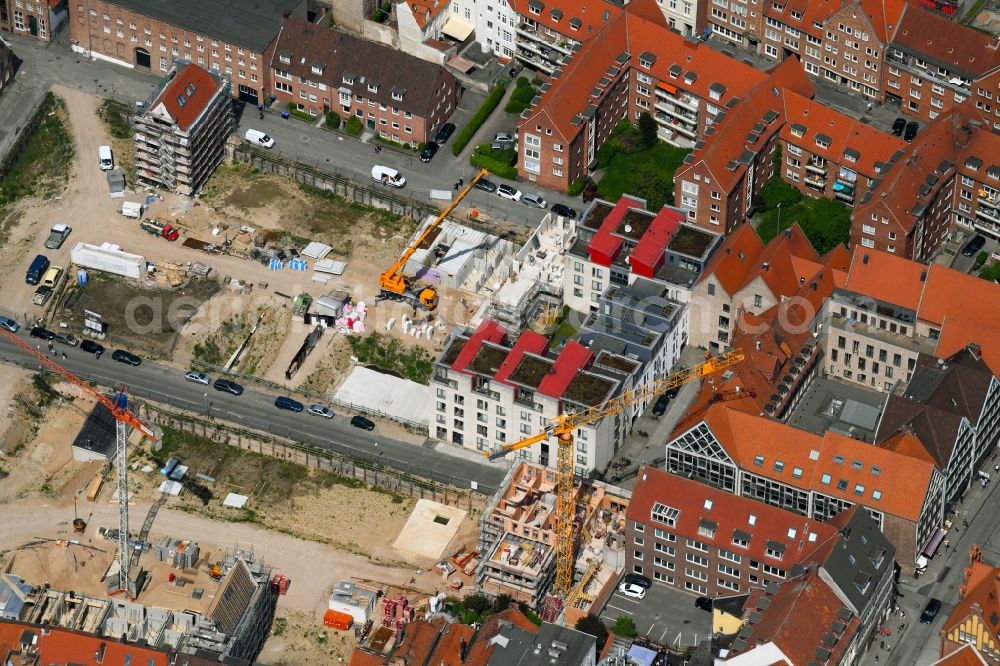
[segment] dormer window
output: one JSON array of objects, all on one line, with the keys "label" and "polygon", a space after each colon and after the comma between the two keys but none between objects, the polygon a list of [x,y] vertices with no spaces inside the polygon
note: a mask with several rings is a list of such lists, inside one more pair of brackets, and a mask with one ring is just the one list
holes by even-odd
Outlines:
[{"label": "dormer window", "polygon": [[799,138],[803,137],[806,129],[803,125],[793,123],[790,127],[791,134],[795,137]]},{"label": "dormer window", "polygon": [[349,85],[353,85],[354,81],[354,75],[346,73],[342,77],[342,83]]},{"label": "dormer window", "polygon": [[279,61],[284,64],[290,64],[292,55],[290,51],[284,51],[279,54]]},{"label": "dormer window", "polygon": [[405,90],[399,89],[394,89],[391,94],[392,99],[396,101],[402,101]]},{"label": "dormer window", "polygon": [[311,73],[318,75],[322,75],[324,71],[325,67],[322,63],[314,62],[311,66]]},{"label": "dormer window", "polygon": [[832,141],[831,138],[823,134],[817,134],[815,139],[815,143],[817,147],[825,149],[829,147]]},{"label": "dormer window", "polygon": [[374,82],[368,82],[367,87],[368,92],[377,93],[378,91],[378,84]]}]

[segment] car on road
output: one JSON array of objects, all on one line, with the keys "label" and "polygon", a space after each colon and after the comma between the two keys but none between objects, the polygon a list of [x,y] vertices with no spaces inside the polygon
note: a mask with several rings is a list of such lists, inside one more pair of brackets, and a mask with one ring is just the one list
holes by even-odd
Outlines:
[{"label": "car on road", "polygon": [[62,223],[54,225],[51,229],[50,234],[43,246],[48,249],[59,249],[73,229],[68,225]]},{"label": "car on road", "polygon": [[73,335],[68,333],[57,333],[55,341],[60,343],[71,347],[75,347],[79,344],[79,340]]},{"label": "car on road", "polygon": [[935,598],[930,598],[920,616],[920,623],[925,624],[931,624],[934,620],[941,609],[942,603],[941,601]]},{"label": "car on road", "polygon": [[505,143],[510,144],[515,142],[515,138],[512,134],[504,132],[500,132],[495,134],[494,141],[496,143]]},{"label": "car on road", "polygon": [[577,217],[577,211],[574,209],[562,203],[557,203],[552,205],[552,212],[563,217],[574,219]]},{"label": "car on road", "polygon": [[32,303],[36,305],[43,306],[50,298],[53,292],[52,287],[46,286],[41,286],[36,289],[32,298]]},{"label": "car on road", "polygon": [[452,123],[446,123],[439,129],[434,138],[434,142],[440,145],[445,143],[453,134],[456,129],[456,125]]},{"label": "car on road", "polygon": [[325,418],[333,418],[334,412],[330,409],[320,404],[310,404],[307,409],[307,412],[311,415],[321,416]]},{"label": "car on road", "polygon": [[642,600],[646,594],[646,589],[636,584],[623,582],[619,587],[618,590],[620,594],[628,598],[636,600]]},{"label": "car on road", "polygon": [[375,424],[374,422],[363,416],[357,415],[351,418],[350,423],[352,426],[370,431],[374,430]]},{"label": "car on road", "polygon": [[132,366],[137,366],[141,364],[141,357],[121,349],[117,349],[112,352],[112,359],[117,362],[128,364]]},{"label": "car on road", "polygon": [[521,201],[523,204],[545,210],[547,207],[547,203],[538,193],[527,193],[522,196]]},{"label": "car on road", "polygon": [[0,327],[12,333],[16,333],[20,329],[20,325],[14,320],[8,317],[0,316]]},{"label": "car on road", "polygon": [[419,157],[421,162],[426,163],[430,162],[439,150],[439,144],[433,141],[426,144]]},{"label": "car on road", "polygon": [[372,166],[371,174],[373,181],[399,188],[403,188],[406,183],[406,179],[395,169],[387,166],[379,165]]},{"label": "car on road", "polygon": [[505,183],[498,185],[497,194],[502,198],[503,198],[515,201],[519,201],[522,195],[521,192],[514,187]]},{"label": "car on road", "polygon": [[662,416],[666,411],[670,401],[670,397],[665,394],[660,396],[659,397],[653,406],[652,415],[655,416]]},{"label": "car on road", "polygon": [[275,146],[275,140],[265,133],[261,131],[253,129],[247,129],[245,135],[245,141],[249,143],[269,149]]},{"label": "car on road", "polygon": [[37,338],[48,341],[55,339],[56,335],[51,331],[42,327],[36,327],[31,328],[30,335],[32,337]]},{"label": "car on road", "polygon": [[911,141],[917,135],[919,127],[918,123],[914,121],[909,121],[906,125],[903,137],[905,141]]},{"label": "car on road", "polygon": [[695,599],[695,606],[700,609],[706,611],[711,612],[713,607],[713,603],[711,598],[702,596]]},{"label": "car on road", "polygon": [[477,181],[476,181],[473,187],[476,189],[487,192],[492,193],[496,192],[498,188],[495,183],[485,178],[481,178]]},{"label": "car on road", "polygon": [[905,129],[907,122],[903,117],[897,117],[894,121],[892,126],[891,133],[895,136],[901,136]]},{"label": "car on road", "polygon": [[185,374],[185,379],[190,382],[197,383],[203,385],[208,385],[211,381],[209,375],[195,371],[190,371]]},{"label": "car on road", "polygon": [[243,394],[244,390],[243,386],[229,380],[221,378],[217,378],[212,386],[216,390],[229,393],[234,396],[239,396]]},{"label": "car on road", "polygon": [[85,352],[99,356],[104,353],[105,349],[102,345],[91,340],[87,339],[80,342],[80,349]]},{"label": "car on road", "polygon": [[652,587],[652,582],[649,578],[637,573],[628,573],[622,578],[623,583],[633,584],[648,589]]},{"label": "car on road", "polygon": [[302,412],[304,408],[303,404],[287,396],[279,396],[275,401],[275,406],[279,409],[291,411],[297,413]]},{"label": "car on road", "polygon": [[985,244],[985,237],[977,234],[974,238],[969,241],[962,250],[962,255],[966,257],[972,257],[980,251]]}]

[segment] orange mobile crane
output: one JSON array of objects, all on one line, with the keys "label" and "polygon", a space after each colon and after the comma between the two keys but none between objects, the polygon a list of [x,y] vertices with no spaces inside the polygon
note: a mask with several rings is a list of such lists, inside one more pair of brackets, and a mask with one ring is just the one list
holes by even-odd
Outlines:
[{"label": "orange mobile crane", "polygon": [[127,439],[131,429],[138,430],[145,436],[155,441],[160,438],[154,431],[153,427],[129,410],[124,385],[115,393],[113,400],[57,363],[42,351],[33,347],[14,334],[5,329],[0,329],[3,334],[16,345],[38,360],[41,365],[79,388],[105,406],[112,414],[116,422],[116,451],[117,485],[119,500],[119,523],[118,540],[119,576],[117,592],[129,592],[129,571],[132,548],[129,544],[127,472]]},{"label": "orange mobile crane", "polygon": [[391,300],[411,302],[415,308],[419,307],[431,311],[437,307],[439,297],[435,287],[428,285],[418,285],[402,273],[406,264],[420,245],[424,242],[469,192],[480,179],[487,175],[487,169],[481,169],[432,223],[428,225],[410,246],[405,250],[394,264],[379,277],[380,293],[377,300]]},{"label": "orange mobile crane", "polygon": [[683,369],[664,378],[627,392],[603,404],[578,412],[564,413],[550,419],[544,431],[523,440],[503,445],[483,454],[491,460],[496,460],[508,454],[544,441],[551,437],[557,438],[556,567],[555,590],[565,599],[571,592],[574,563],[574,547],[573,520],[575,511],[573,498],[574,480],[573,456],[574,430],[580,427],[620,413],[632,405],[645,402],[696,379],[700,379],[742,363],[744,356],[742,349],[735,349],[729,352],[713,357],[697,365]]}]

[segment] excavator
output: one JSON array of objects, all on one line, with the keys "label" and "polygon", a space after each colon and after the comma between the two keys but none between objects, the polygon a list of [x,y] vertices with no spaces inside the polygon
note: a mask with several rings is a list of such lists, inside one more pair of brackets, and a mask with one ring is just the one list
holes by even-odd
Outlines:
[{"label": "excavator", "polygon": [[428,225],[392,266],[380,276],[380,293],[377,300],[392,300],[409,302],[416,308],[434,310],[437,306],[439,298],[436,287],[418,284],[402,273],[406,264],[415,252],[472,189],[479,180],[487,175],[487,169],[481,169],[432,223]]}]

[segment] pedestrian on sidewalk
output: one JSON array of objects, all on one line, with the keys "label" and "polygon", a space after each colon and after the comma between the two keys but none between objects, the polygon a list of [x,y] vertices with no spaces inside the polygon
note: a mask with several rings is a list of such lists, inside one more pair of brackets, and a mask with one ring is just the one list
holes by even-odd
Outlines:
[{"label": "pedestrian on sidewalk", "polygon": [[1000,464],[996,464],[994,467],[995,472],[1000,473]]}]

